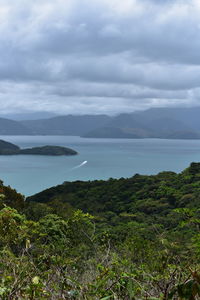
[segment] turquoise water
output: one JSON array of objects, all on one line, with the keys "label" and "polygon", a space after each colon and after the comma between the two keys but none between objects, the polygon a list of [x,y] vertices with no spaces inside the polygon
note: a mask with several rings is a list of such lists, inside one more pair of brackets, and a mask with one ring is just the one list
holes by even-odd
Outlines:
[{"label": "turquoise water", "polygon": [[[65,156],[57,157],[25,155],[15,156],[0,156],[0,177],[6,185],[10,185],[20,192],[26,195],[30,195],[52,186],[63,183],[65,181],[86,180],[129,177],[136,173],[145,174],[155,174],[164,170],[169,170],[179,172],[188,166],[193,161],[200,161],[200,140],[173,140],[151,139],[87,139],[78,137],[64,136],[0,136],[1,139],[17,144],[22,148],[45,145],[57,145],[70,147],[78,151],[80,155],[74,156]],[[83,166],[79,166],[84,162]]]}]

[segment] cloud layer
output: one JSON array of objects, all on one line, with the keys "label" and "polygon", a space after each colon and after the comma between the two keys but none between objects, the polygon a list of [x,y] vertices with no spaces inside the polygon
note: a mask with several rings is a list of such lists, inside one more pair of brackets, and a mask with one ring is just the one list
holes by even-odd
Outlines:
[{"label": "cloud layer", "polygon": [[56,0],[52,1],[42,0],[0,0],[0,98],[1,112],[38,111],[52,111],[63,114],[74,113],[78,114],[91,113],[107,113],[112,114],[158,106],[191,106],[200,104],[200,2],[196,0],[185,1],[131,0]]}]

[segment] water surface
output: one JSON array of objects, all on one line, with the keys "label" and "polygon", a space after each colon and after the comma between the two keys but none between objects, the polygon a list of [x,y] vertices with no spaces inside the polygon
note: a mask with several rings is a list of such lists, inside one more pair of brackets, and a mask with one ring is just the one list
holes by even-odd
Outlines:
[{"label": "water surface", "polygon": [[1,139],[14,143],[23,148],[47,145],[55,145],[71,147],[80,153],[76,156],[57,156],[57,157],[30,155],[8,156],[0,156],[0,177],[6,185],[10,185],[20,192],[26,195],[30,195],[52,186],[63,183],[65,181],[86,180],[116,178],[133,176],[135,173],[146,174],[156,174],[161,171],[168,170],[179,172],[188,166],[193,161],[200,161],[200,140],[173,140],[151,139],[90,139],[68,136],[0,136]]}]

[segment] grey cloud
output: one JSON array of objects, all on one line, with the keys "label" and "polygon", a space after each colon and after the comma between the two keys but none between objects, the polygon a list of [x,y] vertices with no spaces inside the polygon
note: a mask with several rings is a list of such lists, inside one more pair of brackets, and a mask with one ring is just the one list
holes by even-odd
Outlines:
[{"label": "grey cloud", "polygon": [[69,113],[77,112],[82,113],[94,113],[103,112],[113,113],[147,108],[152,106],[187,105],[199,104],[200,72],[200,6],[197,0],[187,1],[123,0],[123,4],[120,0],[101,1],[95,0],[56,0],[52,3],[46,0],[31,0],[26,2],[22,0],[10,1],[0,0],[0,102],[2,110],[44,110]]},{"label": "grey cloud", "polygon": [[106,11],[95,11],[88,5],[86,10],[73,11],[71,18],[63,19],[62,27],[58,26],[58,20],[50,23],[48,27],[41,23],[37,29],[39,38],[35,40],[35,44],[31,42],[31,47],[37,51],[60,55],[76,53],[96,54],[98,56],[129,51],[134,56],[141,56],[151,61],[154,60],[159,61],[192,64],[200,64],[200,58],[199,52],[200,40],[199,14],[188,4],[181,14],[181,3],[179,8],[178,4],[166,8],[166,5],[157,7],[148,6],[139,16],[137,14],[127,18],[117,18],[114,16],[106,15]]},{"label": "grey cloud", "polygon": [[[4,99],[2,105],[2,109],[7,112],[9,112],[11,107],[13,111],[27,110],[35,110],[37,111],[44,110],[52,112],[63,113],[63,112],[80,114],[89,113],[105,113],[114,114],[119,113],[122,111],[128,111],[147,108],[153,106],[178,105],[185,104],[188,100],[188,93],[185,91],[178,91],[174,93],[174,91],[162,91],[160,92],[146,88],[139,88],[136,86],[119,85],[111,84],[111,88],[109,84],[94,84],[79,82],[71,82],[67,85],[58,85],[57,90],[49,84],[43,85],[45,84],[36,83],[30,87],[28,84],[11,83],[5,82],[0,85],[0,90],[2,90],[2,85],[4,85],[3,95],[1,92],[0,94],[0,98]],[[23,94],[23,100],[21,97]]]}]

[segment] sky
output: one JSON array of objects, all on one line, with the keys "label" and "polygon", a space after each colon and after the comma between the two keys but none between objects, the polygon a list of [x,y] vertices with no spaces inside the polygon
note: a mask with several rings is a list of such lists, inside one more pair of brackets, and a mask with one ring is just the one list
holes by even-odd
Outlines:
[{"label": "sky", "polygon": [[35,111],[43,111],[64,114],[113,114],[147,109],[152,107],[195,106],[200,105],[200,0],[192,0],[92,0],[0,0],[0,113],[13,113]]}]

